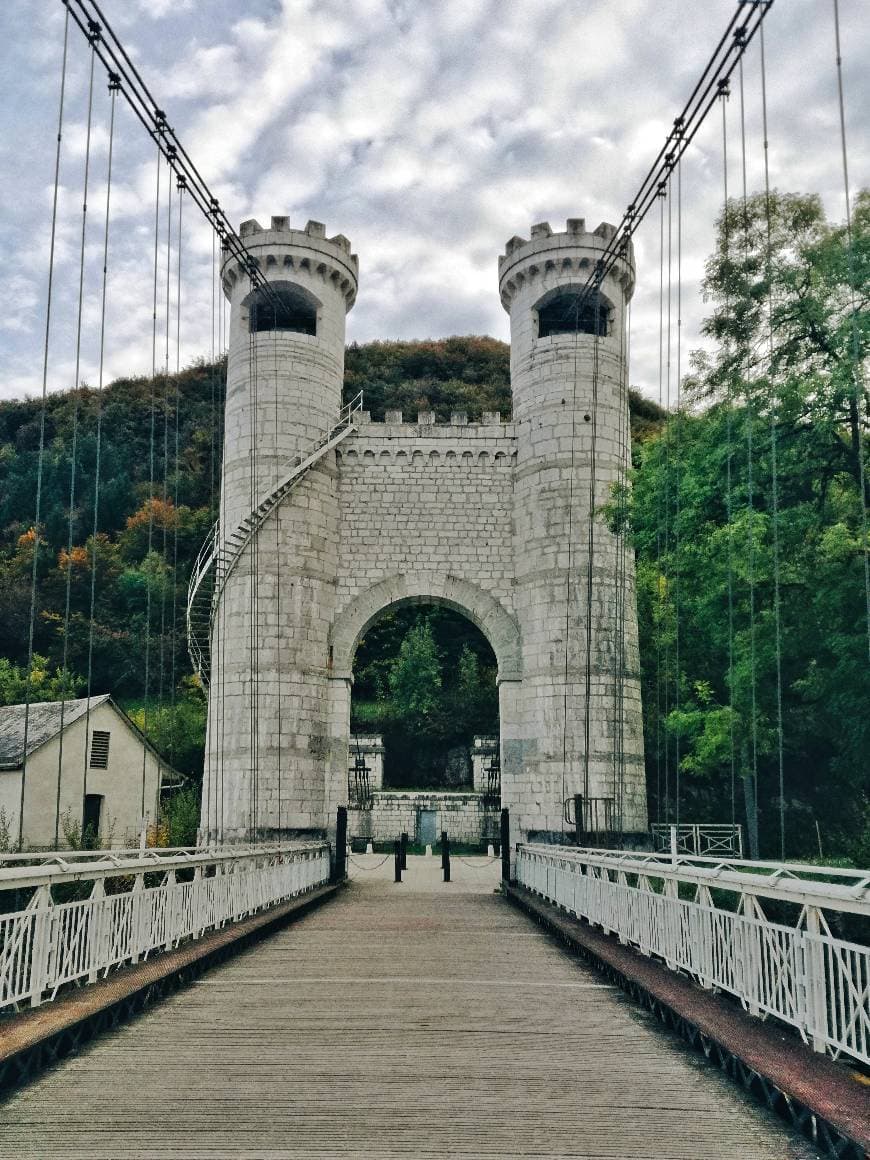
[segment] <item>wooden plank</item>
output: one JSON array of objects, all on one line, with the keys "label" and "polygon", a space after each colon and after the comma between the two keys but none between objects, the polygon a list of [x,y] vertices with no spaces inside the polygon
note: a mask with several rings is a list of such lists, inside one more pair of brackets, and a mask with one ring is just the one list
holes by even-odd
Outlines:
[{"label": "wooden plank", "polygon": [[0,1154],[30,1160],[88,1157],[97,1160],[370,1158],[380,1160],[547,1157],[586,1160],[814,1160],[818,1154],[706,1064],[683,1049],[595,973],[571,958],[495,892],[499,863],[454,860],[452,884],[441,885],[437,859],[410,859],[406,882],[392,885],[392,865],[355,857],[351,885],[331,902],[228,963],[14,1095],[0,1107]]},{"label": "wooden plank", "polygon": [[97,1015],[117,1007],[150,989],[154,989],[173,976],[194,969],[205,970],[237,949],[243,949],[258,937],[262,937],[330,898],[339,887],[326,885],[279,905],[185,943],[173,951],[153,954],[143,962],[118,969],[95,983],[71,990],[55,1000],[0,1021],[0,1070],[14,1059],[83,1024]]}]

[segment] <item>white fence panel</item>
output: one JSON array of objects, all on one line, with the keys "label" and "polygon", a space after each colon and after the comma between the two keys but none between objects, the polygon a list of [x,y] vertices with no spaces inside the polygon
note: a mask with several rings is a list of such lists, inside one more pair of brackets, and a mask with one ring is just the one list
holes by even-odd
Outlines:
[{"label": "white fence panel", "polygon": [[[175,852],[144,851],[127,858],[110,855],[66,860],[60,853],[37,865],[26,865],[21,858],[10,858],[0,870],[0,889],[33,889],[33,895],[26,910],[0,915],[0,1011],[28,1001],[35,1005],[47,998],[54,998],[60,988],[77,981],[91,981],[122,964],[135,961],[282,902],[330,880],[330,848],[324,844]],[[51,887],[81,881],[91,883],[89,897],[57,903],[52,900]],[[132,888],[106,895],[105,881],[133,878]],[[193,867],[193,879],[179,882],[176,873]],[[161,879],[157,885],[146,885],[146,875]]]},{"label": "white fence panel", "polygon": [[[826,910],[870,914],[866,877],[854,871],[846,885],[831,880],[839,872],[820,867],[815,878],[798,878],[799,867],[786,867],[766,880],[743,872],[755,867],[737,862],[707,867],[700,858],[687,867],[602,851],[566,851],[520,845],[516,859],[516,881],[555,904],[696,979],[703,986],[729,992],[753,1015],[773,1017],[794,1027],[816,1049],[870,1063],[870,948],[831,936],[822,917]],[[784,897],[790,902],[800,902],[805,894],[800,924],[793,927],[767,919],[758,899]],[[718,889],[732,892],[733,910],[714,906],[707,881]],[[680,885],[693,887],[694,900],[679,896]]]}]

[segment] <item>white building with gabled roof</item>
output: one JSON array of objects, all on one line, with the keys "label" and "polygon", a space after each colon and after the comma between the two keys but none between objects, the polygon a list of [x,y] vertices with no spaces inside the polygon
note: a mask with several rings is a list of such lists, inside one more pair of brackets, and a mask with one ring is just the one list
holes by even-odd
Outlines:
[{"label": "white building with gabled roof", "polygon": [[157,821],[161,785],[167,778],[179,778],[158,755],[139,730],[108,694],[92,697],[0,707],[0,844],[27,849],[69,847],[71,835],[89,835],[89,844],[119,847],[137,845],[142,827]]}]

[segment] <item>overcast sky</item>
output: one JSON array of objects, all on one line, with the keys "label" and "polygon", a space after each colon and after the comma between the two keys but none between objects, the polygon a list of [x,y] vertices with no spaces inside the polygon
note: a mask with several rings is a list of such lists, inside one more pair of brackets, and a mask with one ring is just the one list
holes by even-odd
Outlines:
[{"label": "overcast sky", "polygon": [[[300,228],[311,217],[348,236],[360,258],[360,295],[348,323],[348,340],[437,337],[475,332],[508,338],[507,318],[498,299],[496,262],[507,238],[544,219],[560,230],[569,216],[618,222],[735,8],[732,0],[245,0],[102,0],[102,6],[230,220],[285,214]],[[0,313],[1,397],[41,391],[50,220],[63,22],[61,0],[7,0],[0,11],[0,144],[7,308]],[[832,0],[777,0],[766,22],[771,179],[779,189],[819,192],[834,219],[845,213],[836,92]],[[105,378],[151,370],[154,148],[127,110],[119,105],[116,130]],[[88,54],[80,32],[71,26],[48,389],[70,386],[74,382]],[[703,306],[697,289],[722,196],[721,120],[716,113],[683,162],[684,351],[696,344]],[[80,378],[96,383],[108,113],[105,78],[98,66],[92,145]],[[870,107],[870,0],[840,0],[852,191],[870,184],[867,112]],[[211,352],[211,234],[188,205],[183,229],[181,365]],[[657,213],[637,237],[638,283],[632,323],[633,381],[654,396],[658,391],[659,226]],[[750,186],[763,185],[758,44],[746,64]],[[728,106],[731,191],[739,188],[737,97]],[[172,255],[170,366],[177,360]],[[160,288],[160,366],[165,351],[165,282]]]}]

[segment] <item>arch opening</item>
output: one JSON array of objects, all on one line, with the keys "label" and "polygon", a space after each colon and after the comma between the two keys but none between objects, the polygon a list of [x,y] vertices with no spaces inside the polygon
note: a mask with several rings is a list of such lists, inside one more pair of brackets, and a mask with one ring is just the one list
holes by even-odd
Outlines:
[{"label": "arch opening", "polygon": [[313,295],[302,287],[290,282],[271,282],[268,291],[261,287],[255,290],[244,300],[249,312],[249,329],[251,333],[274,331],[288,331],[316,336],[319,302]]},{"label": "arch opening", "polygon": [[535,308],[539,338],[560,334],[582,333],[606,337],[611,331],[613,307],[609,300],[598,290],[586,295],[581,288],[563,287],[544,296]]},{"label": "arch opening", "polygon": [[388,606],[369,622],[357,640],[353,661],[353,691],[351,701],[351,760],[353,764],[356,739],[366,737],[369,747],[380,744],[376,789],[399,792],[485,792],[492,779],[490,766],[498,764],[499,715],[496,656],[488,640],[469,617],[443,603],[416,601]]}]

